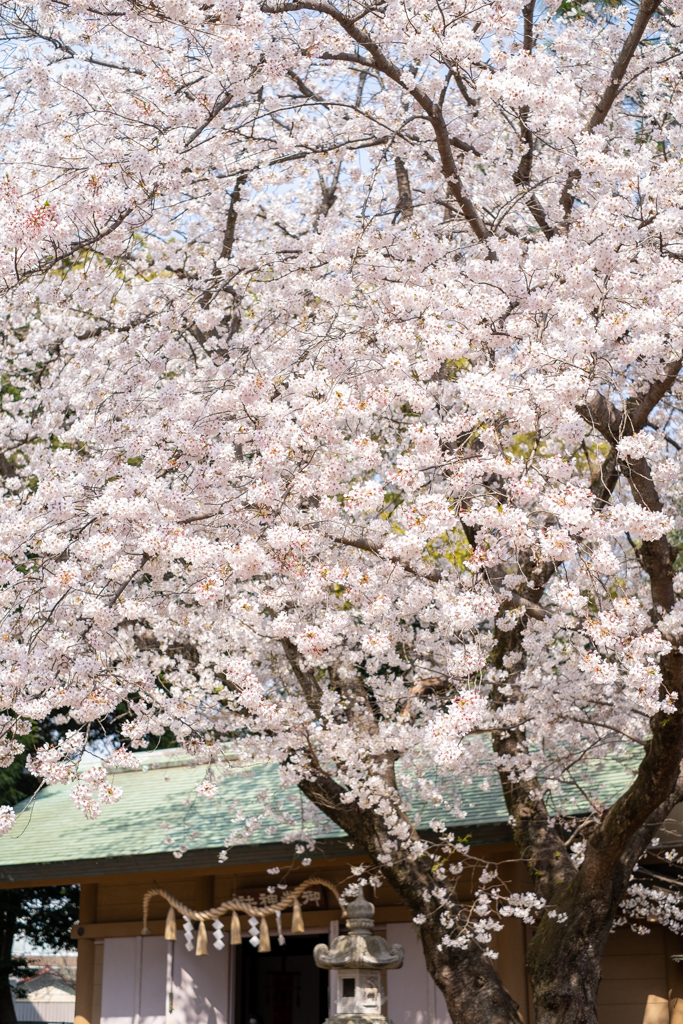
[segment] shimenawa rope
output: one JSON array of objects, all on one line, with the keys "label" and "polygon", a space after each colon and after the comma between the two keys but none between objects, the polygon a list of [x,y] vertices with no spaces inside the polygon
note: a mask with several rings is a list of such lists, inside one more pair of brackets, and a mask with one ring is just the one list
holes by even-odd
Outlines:
[{"label": "shimenawa rope", "polygon": [[175,910],[181,915],[193,921],[205,922],[217,919],[231,911],[239,912],[262,919],[291,907],[302,893],[313,886],[322,886],[332,892],[341,908],[342,916],[346,916],[346,911],[341,901],[339,892],[334,884],[323,878],[312,877],[297,886],[276,903],[263,907],[258,907],[248,899],[236,898],[225,901],[217,907],[203,911],[195,911],[178,900],[162,888],[154,888],[147,891],[143,898],[143,919],[142,936],[151,934],[148,924],[149,905],[153,897],[160,896]]}]

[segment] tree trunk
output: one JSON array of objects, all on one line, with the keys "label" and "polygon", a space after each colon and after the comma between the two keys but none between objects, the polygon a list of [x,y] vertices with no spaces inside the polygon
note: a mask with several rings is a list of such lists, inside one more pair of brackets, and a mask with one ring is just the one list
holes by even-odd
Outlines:
[{"label": "tree trunk", "polygon": [[[679,776],[670,793],[648,817],[625,845],[619,858],[607,870],[601,871],[601,856],[594,856],[596,840],[600,839],[599,831],[589,840],[586,859],[574,878],[557,892],[551,902],[558,916],[552,918],[545,914],[528,950],[527,964],[534,1002],[536,1024],[597,1024],[597,997],[601,974],[601,966],[607,939],[631,880],[634,866],[647,847],[654,833],[683,796],[683,774]],[[608,815],[619,809],[619,803],[626,803],[631,795],[627,793]]]},{"label": "tree trunk", "polygon": [[0,976],[0,1020],[5,1024],[17,1024],[17,1020],[9,980],[9,974],[4,970]]},{"label": "tree trunk", "polygon": [[441,943],[444,931],[438,920],[420,927],[420,934],[427,967],[432,977],[444,996],[452,1024],[521,1024],[517,1005],[505,988],[491,960],[475,947],[465,950],[438,948]]},{"label": "tree trunk", "polygon": [[4,890],[0,895],[0,1023],[5,1024],[16,1024],[17,1020],[12,995],[10,980],[13,965],[12,956],[12,949],[13,941],[16,931],[16,923],[17,911],[15,894],[10,890]]},{"label": "tree trunk", "polygon": [[[315,780],[304,779],[298,784],[303,793],[331,819],[341,826],[352,841],[365,850],[377,867],[414,915],[422,915],[427,919],[419,928],[427,968],[443,994],[453,1024],[520,1024],[517,1004],[506,990],[490,959],[473,942],[466,950],[443,945],[445,928],[441,921],[441,912],[433,910],[438,901],[431,899],[431,893],[437,885],[432,872],[433,862],[426,857],[414,859],[397,854],[388,861],[385,852],[392,841],[383,818],[372,810],[344,803],[340,798],[343,791],[334,780],[321,774]],[[414,841],[418,838],[415,830],[411,829]]]},{"label": "tree trunk", "polygon": [[601,975],[601,965],[605,946],[617,908],[608,900],[586,897],[583,893],[566,905],[571,906],[569,921],[564,924],[545,916],[541,922],[529,949],[527,963],[533,995],[536,1024],[597,1024],[597,996]]}]

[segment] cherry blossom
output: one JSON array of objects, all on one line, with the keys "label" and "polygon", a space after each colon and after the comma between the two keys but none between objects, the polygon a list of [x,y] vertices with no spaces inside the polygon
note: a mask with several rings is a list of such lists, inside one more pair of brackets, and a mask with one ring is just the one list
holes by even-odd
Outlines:
[{"label": "cherry blossom", "polygon": [[[539,921],[531,976],[539,1020],[552,1021],[555,1004],[589,1020],[599,977],[599,950],[615,920],[616,892],[637,917],[643,900],[628,880],[682,790],[677,776],[683,751],[682,469],[683,197],[680,73],[683,8],[642,0],[640,7],[485,2],[334,4],[326,0],[219,0],[203,5],[125,0],[114,9],[43,0],[2,11],[3,184],[0,190],[0,319],[2,327],[0,554],[0,763],[9,765],[32,721],[57,718],[72,731],[33,754],[27,768],[43,782],[65,784],[87,818],[122,796],[112,774],[168,733],[211,773],[195,793],[218,801],[225,764],[273,763],[319,816],[287,823],[302,853],[325,817],[347,831],[408,903],[453,1018],[472,1024],[517,1018],[487,956],[502,916]],[[482,869],[473,907],[460,906],[448,871],[468,858],[444,822],[467,819],[467,789],[497,775],[535,890],[511,895]],[[78,774],[90,726],[124,705],[124,750]],[[642,764],[616,810],[575,773],[635,759]],[[594,958],[576,967],[578,905],[594,914]],[[226,847],[260,826],[226,811]],[[598,877],[614,887],[601,903],[586,880]],[[454,977],[467,977],[474,1000],[457,992]]]},{"label": "cherry blossom", "polygon": [[0,808],[0,834],[3,835],[7,834],[13,828],[16,818],[15,810],[9,805],[2,805]]}]

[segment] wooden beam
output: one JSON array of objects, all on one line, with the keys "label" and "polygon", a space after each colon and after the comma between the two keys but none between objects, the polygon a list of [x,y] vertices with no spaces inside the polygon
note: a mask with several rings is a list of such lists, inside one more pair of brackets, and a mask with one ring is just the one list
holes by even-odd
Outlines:
[{"label": "wooden beam", "polygon": [[[74,925],[70,936],[80,941],[117,937],[135,937],[141,934],[142,920],[132,921],[97,922],[88,925],[82,924]],[[307,930],[327,930],[331,921],[340,919],[339,909],[327,910],[304,910],[304,922]],[[412,918],[411,913],[406,906],[389,906],[376,908],[375,919],[378,924],[409,922]],[[163,936],[165,920],[160,919],[148,921],[151,935]],[[283,930],[287,931],[291,929],[291,913],[282,913]],[[241,914],[240,919],[243,926],[243,937],[247,937],[249,933],[244,926],[246,922],[245,916]],[[270,929],[274,931],[274,918]],[[228,920],[227,914],[224,920]]]}]

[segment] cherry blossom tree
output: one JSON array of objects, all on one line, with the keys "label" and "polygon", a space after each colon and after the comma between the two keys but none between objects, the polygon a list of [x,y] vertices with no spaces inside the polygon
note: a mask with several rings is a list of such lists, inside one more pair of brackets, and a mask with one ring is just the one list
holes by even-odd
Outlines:
[{"label": "cherry blossom tree", "polygon": [[[3,164],[0,251],[3,410],[0,467],[2,764],[10,763],[31,720],[74,724],[63,740],[31,757],[31,770],[46,782],[69,781],[91,726],[124,702],[131,715],[123,730],[133,749],[168,731],[211,766],[202,794],[213,797],[226,743],[246,763],[267,758],[358,845],[414,912],[431,972],[455,1020],[468,1024],[512,1024],[518,1013],[495,971],[489,941],[505,914],[539,921],[528,963],[538,1024],[595,1022],[601,956],[610,930],[625,918],[654,915],[676,928],[682,916],[674,901],[633,881],[635,868],[683,791],[683,573],[679,573],[683,316],[682,17],[678,6],[501,0],[218,0],[214,2],[43,0],[2,5]],[[472,905],[459,902],[455,885],[466,853],[440,819],[465,815],[461,795],[471,779],[498,772],[516,841],[530,872],[529,893],[506,896],[487,867]],[[611,807],[586,793],[590,811],[570,822],[556,799],[580,767],[616,759],[635,764],[631,785]],[[73,798],[90,818],[120,794],[103,765],[79,778]]]}]

